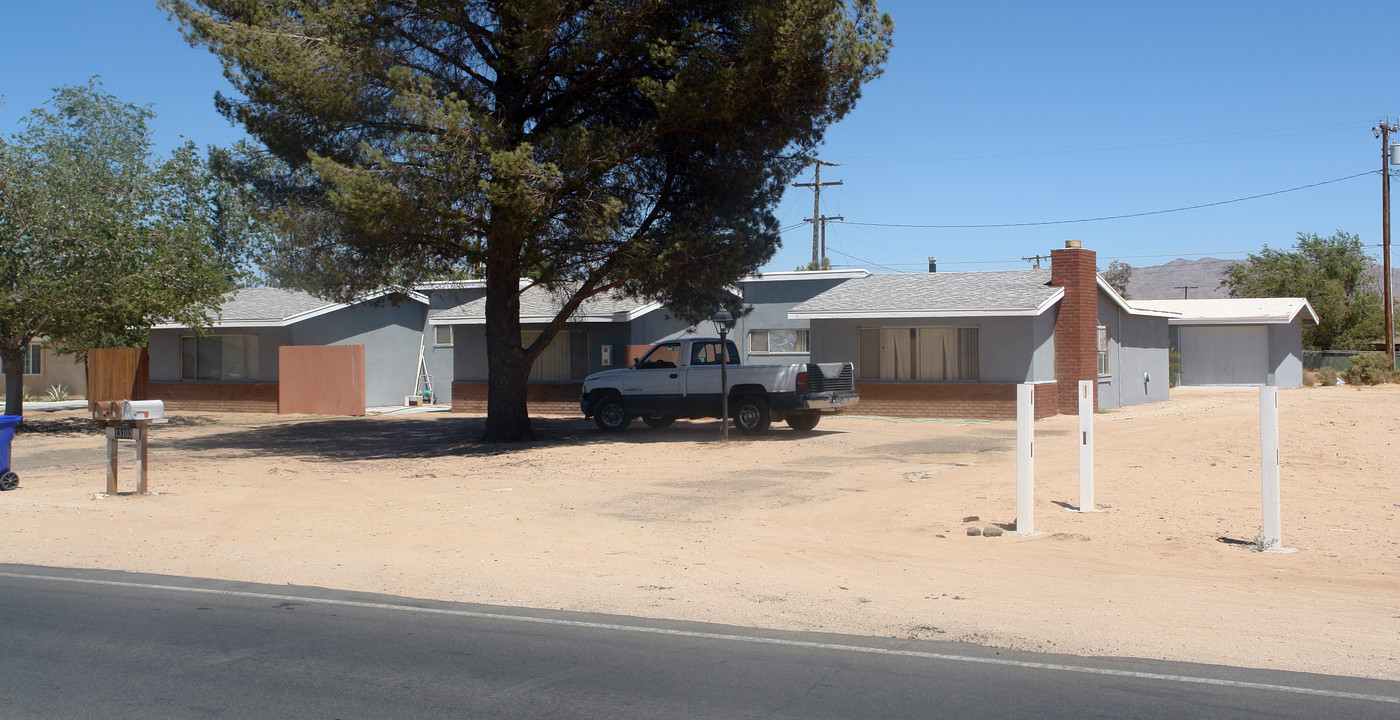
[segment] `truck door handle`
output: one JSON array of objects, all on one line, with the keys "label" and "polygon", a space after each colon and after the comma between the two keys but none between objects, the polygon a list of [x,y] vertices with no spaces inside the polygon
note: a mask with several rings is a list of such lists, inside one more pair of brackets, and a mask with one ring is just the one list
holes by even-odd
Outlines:
[{"label": "truck door handle", "polygon": [[674,379],[678,378],[678,374],[674,373],[673,373],[669,375],[669,378]]}]

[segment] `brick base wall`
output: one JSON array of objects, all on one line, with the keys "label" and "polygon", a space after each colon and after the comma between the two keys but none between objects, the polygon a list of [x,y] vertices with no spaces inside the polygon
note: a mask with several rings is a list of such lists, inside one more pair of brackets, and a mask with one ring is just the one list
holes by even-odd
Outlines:
[{"label": "brick base wall", "polygon": [[147,386],[147,397],[164,401],[166,410],[277,413],[279,384],[275,383],[159,382],[150,382]]},{"label": "brick base wall", "polygon": [[[527,385],[527,409],[532,414],[580,415],[579,401],[582,387],[581,382],[532,382]],[[451,411],[456,412],[484,414],[487,410],[487,382],[453,382],[452,387]]]},{"label": "brick base wall", "polygon": [[[933,418],[1011,420],[1016,418],[1016,384],[885,382],[857,382],[855,388],[861,397],[860,403],[851,409],[851,414],[907,418]],[[1042,383],[1035,386],[1035,418],[1042,419],[1057,414],[1057,383]]]}]

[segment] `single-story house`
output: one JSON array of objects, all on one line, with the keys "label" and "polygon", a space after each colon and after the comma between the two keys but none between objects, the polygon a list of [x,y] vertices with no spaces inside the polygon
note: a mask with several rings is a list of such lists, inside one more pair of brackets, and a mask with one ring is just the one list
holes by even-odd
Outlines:
[{"label": "single-story house", "polygon": [[84,363],[77,361],[73,355],[61,355],[56,352],[47,338],[41,337],[33,340],[26,348],[21,365],[22,379],[22,387],[32,396],[43,399],[51,388],[57,387],[67,392],[72,398],[86,397],[87,387],[86,371]]},{"label": "single-story house", "polygon": [[1317,315],[1306,298],[1229,298],[1225,299],[1180,299],[1133,301],[1132,307],[1172,313],[1169,321],[1171,346],[1180,353],[1181,385],[1266,385],[1289,388],[1302,385],[1303,360],[1301,335],[1303,323],[1318,323]]},{"label": "single-story house", "polygon": [[[146,389],[150,398],[163,400],[170,409],[270,412],[315,412],[323,401],[335,400],[336,412],[364,411],[366,406],[402,405],[418,386],[421,358],[433,344],[425,335],[428,297],[418,292],[381,293],[352,303],[333,302],[299,291],[270,288],[245,288],[227,294],[216,319],[202,335],[180,324],[157,324],[150,333],[150,378]],[[313,352],[307,348],[335,348]]]},{"label": "single-story house", "polygon": [[855,361],[861,412],[885,416],[983,418],[1014,418],[1016,384],[1036,384],[1036,417],[1078,412],[1078,380],[1095,381],[1096,406],[1103,409],[1168,399],[1168,313],[1129,305],[1096,272],[1096,254],[1071,240],[1065,249],[1052,251],[1051,270],[872,275],[848,280],[792,308],[788,317],[810,323],[811,360],[818,362]]},{"label": "single-story house", "polygon": [[[584,302],[532,367],[527,400],[533,411],[577,412],[582,379],[591,373],[630,365],[633,359],[641,357],[653,343],[691,335],[716,335],[719,328],[708,321],[695,326],[671,315],[661,304],[600,294]],[[849,279],[869,276],[865,270],[830,271],[772,273],[741,279],[734,289],[750,312],[736,320],[729,334],[739,347],[744,364],[766,364],[806,362],[809,356],[807,323],[789,318],[788,309]],[[461,302],[453,307],[433,306],[428,321],[434,336],[448,337],[453,345],[452,400],[453,411],[483,412],[486,406],[487,358],[485,347],[485,291],[479,287],[474,295],[457,297]],[[521,294],[522,341],[529,343],[555,316],[565,300],[540,287],[530,287]]]}]

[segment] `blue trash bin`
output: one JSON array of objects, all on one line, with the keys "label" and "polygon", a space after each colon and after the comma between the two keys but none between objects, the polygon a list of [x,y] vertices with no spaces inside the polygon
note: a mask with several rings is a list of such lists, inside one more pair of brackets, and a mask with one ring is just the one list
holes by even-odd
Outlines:
[{"label": "blue trash bin", "polygon": [[0,415],[0,491],[15,489],[18,484],[18,475],[11,471],[11,446],[15,428],[22,420],[22,416]]}]

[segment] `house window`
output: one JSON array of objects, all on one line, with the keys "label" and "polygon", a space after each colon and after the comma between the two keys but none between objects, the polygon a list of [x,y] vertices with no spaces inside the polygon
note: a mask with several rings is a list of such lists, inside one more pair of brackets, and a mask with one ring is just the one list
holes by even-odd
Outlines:
[{"label": "house window", "polygon": [[749,335],[751,353],[794,354],[809,352],[808,337],[808,330],[796,329],[789,330],[752,330]]},{"label": "house window", "polygon": [[979,380],[980,357],[978,328],[923,327],[919,328],[862,328],[858,330],[859,378],[875,380]]},{"label": "house window", "polygon": [[[587,333],[583,331],[560,331],[534,362],[528,380],[533,381],[558,381],[581,380],[588,375],[588,340]],[[522,332],[522,344],[528,348],[541,334],[536,331]]]},{"label": "house window", "polygon": [[453,329],[451,325],[438,325],[434,327],[435,338],[434,345],[440,347],[449,346],[453,346]]},{"label": "house window", "polygon": [[1098,375],[1103,376],[1112,375],[1110,360],[1110,338],[1109,327],[1100,325],[1097,329],[1097,357]]},{"label": "house window", "polygon": [[181,338],[181,381],[230,382],[249,382],[258,379],[258,335],[216,335],[203,337],[185,336]]},{"label": "house window", "polygon": [[42,349],[40,345],[36,344],[30,344],[26,349],[23,356],[22,369],[22,374],[29,375],[37,375],[42,373],[42,365],[41,361],[42,353]]}]

